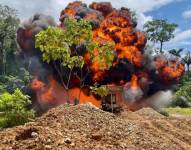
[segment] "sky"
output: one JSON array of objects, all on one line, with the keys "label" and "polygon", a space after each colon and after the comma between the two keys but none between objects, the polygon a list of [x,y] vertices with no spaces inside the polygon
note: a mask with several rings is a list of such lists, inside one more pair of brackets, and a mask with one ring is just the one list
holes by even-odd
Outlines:
[{"label": "sky", "polygon": [[[184,48],[187,50],[191,50],[191,0],[81,0],[81,1],[89,4],[93,1],[99,2],[102,1],[108,1],[112,3],[113,7],[119,8],[123,6],[123,7],[127,7],[132,9],[132,10],[136,11],[138,20],[138,29],[142,30],[144,23],[149,20],[156,19],[167,19],[169,22],[178,24],[178,27],[175,32],[175,38],[168,42],[164,43],[164,48],[167,50],[174,48]],[[0,0],[0,5],[7,5],[18,10],[18,15],[21,20],[24,20],[30,17],[35,13],[42,13],[53,16],[58,23],[60,11],[65,8],[68,3],[73,1],[71,0]]]}]

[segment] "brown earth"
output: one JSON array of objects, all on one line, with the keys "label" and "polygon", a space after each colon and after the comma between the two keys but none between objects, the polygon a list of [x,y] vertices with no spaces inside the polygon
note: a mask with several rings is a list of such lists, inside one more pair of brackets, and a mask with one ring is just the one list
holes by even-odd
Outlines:
[{"label": "brown earth", "polygon": [[18,127],[6,129],[0,132],[0,149],[17,149],[24,150],[28,149],[43,150],[45,149],[50,150],[122,150],[151,150],[191,150],[191,118],[182,118],[166,117],[161,115],[152,109],[148,108],[145,108],[136,112],[126,111],[117,115],[100,110],[90,105],[82,105],[72,106],[62,105],[49,111],[45,114],[34,121]]}]

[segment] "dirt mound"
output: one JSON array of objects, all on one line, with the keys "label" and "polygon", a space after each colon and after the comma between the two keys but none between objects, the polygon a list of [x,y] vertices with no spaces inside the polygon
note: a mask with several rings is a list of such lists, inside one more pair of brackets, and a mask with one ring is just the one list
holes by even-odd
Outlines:
[{"label": "dirt mound", "polygon": [[190,128],[191,119],[185,119],[166,117],[163,116],[151,109],[145,109],[135,112],[126,111],[121,114],[115,115],[111,113],[105,112],[89,105],[82,105],[72,106],[62,105],[49,111],[41,117],[38,118],[33,122],[28,123],[23,126],[7,129],[0,132],[0,149],[35,149],[43,150],[41,149],[70,150],[72,149],[77,150],[90,150],[88,149],[97,150],[122,150],[131,149],[129,150],[144,149],[146,150],[151,149],[158,149],[179,150],[184,149],[186,150],[191,149],[191,126]]}]

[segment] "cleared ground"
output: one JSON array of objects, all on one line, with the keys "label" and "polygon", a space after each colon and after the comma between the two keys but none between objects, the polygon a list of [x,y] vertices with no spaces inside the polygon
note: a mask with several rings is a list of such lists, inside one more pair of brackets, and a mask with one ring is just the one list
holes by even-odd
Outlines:
[{"label": "cleared ground", "polygon": [[114,150],[161,150],[187,150],[191,149],[191,117],[166,117],[161,115],[152,109],[148,108],[145,108],[136,112],[125,111],[122,113],[117,115],[103,111],[89,105],[84,105],[70,106],[62,105],[49,111],[41,117],[36,119],[34,122],[27,123],[26,125],[4,130],[0,132],[0,149],[18,149],[22,150],[27,149],[44,150],[42,149],[73,150]]}]

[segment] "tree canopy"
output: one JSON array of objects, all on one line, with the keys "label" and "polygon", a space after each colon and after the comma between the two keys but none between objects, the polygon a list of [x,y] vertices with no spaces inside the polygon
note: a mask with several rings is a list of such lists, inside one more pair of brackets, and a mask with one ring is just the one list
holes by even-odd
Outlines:
[{"label": "tree canopy", "polygon": [[29,119],[34,117],[34,110],[30,109],[28,109],[29,104],[31,104],[31,102],[29,98],[29,96],[25,95],[18,89],[16,89],[13,94],[11,94],[7,92],[3,94],[0,95],[0,110],[1,114],[0,119],[0,127],[9,127],[22,124],[28,121]]},{"label": "tree canopy", "polygon": [[[61,81],[64,87],[64,88],[68,90],[71,74],[74,70],[74,67],[82,70],[84,66],[85,62],[82,52],[77,50],[78,47],[83,45],[85,50],[90,54],[91,60],[93,62],[98,61],[100,65],[100,69],[105,70],[109,69],[112,65],[114,57],[114,53],[112,51],[114,44],[112,43],[100,44],[94,41],[92,35],[92,28],[89,22],[83,19],[79,20],[71,19],[73,18],[67,18],[64,23],[64,28],[50,27],[46,30],[39,32],[36,36],[36,40],[35,44],[36,48],[40,48],[43,56],[43,60],[48,63],[53,62],[55,68],[60,76]],[[79,76],[77,77],[80,78],[80,84],[85,80],[86,75],[83,76],[85,77]],[[63,76],[67,76],[67,83],[62,80]],[[68,73],[63,73],[63,69],[69,70]],[[95,48],[99,55],[95,55]],[[101,65],[107,63],[107,66]],[[60,62],[56,64],[55,62]],[[59,64],[59,67],[56,65]]]},{"label": "tree canopy", "polygon": [[7,56],[8,53],[14,51],[16,48],[16,39],[15,41],[16,35],[16,31],[18,27],[20,21],[19,20],[16,15],[17,11],[14,9],[7,6],[4,6],[0,5],[0,74],[5,74],[6,72],[6,65],[5,67]]},{"label": "tree canopy", "polygon": [[174,32],[177,27],[177,25],[173,23],[170,23],[165,20],[161,20],[155,19],[157,20],[148,21],[144,26],[145,31],[147,35],[148,40],[152,41],[153,42],[158,43],[159,41],[160,45],[160,53],[164,52],[163,51],[163,43],[169,41],[173,38],[174,38]]},{"label": "tree canopy", "polygon": [[169,53],[177,57],[181,57],[181,54],[180,53],[185,49],[182,48],[178,48],[180,49],[173,49],[169,50]]},{"label": "tree canopy", "polygon": [[188,75],[190,71],[191,59],[191,52],[189,51],[188,51],[183,59],[183,62],[186,64],[188,73]]}]

